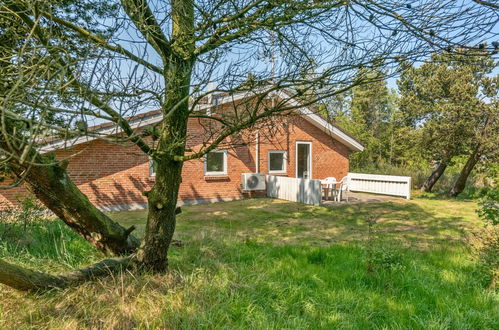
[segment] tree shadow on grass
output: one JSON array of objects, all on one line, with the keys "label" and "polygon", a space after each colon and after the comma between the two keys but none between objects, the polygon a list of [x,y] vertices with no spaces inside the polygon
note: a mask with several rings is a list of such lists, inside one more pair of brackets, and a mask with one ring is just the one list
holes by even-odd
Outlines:
[{"label": "tree shadow on grass", "polygon": [[455,197],[451,197],[446,191],[439,191],[437,192],[418,192],[414,194],[413,193],[413,198],[424,200],[449,201],[447,202],[472,202],[476,201],[476,198],[471,197],[464,192],[459,195]]},{"label": "tree shadow on grass", "polygon": [[405,244],[423,248],[442,243],[462,240],[466,230],[472,229],[472,223],[462,216],[445,215],[411,202],[348,205],[332,207],[318,207],[270,199],[257,199],[190,207],[179,219],[177,233],[185,239],[199,235],[209,235],[222,238],[227,237],[239,239],[254,239],[259,242],[267,242],[277,245],[295,244],[306,245],[325,245],[333,243],[360,242],[367,238],[367,220],[374,215],[378,218],[376,230],[384,235],[384,239],[401,241]]}]

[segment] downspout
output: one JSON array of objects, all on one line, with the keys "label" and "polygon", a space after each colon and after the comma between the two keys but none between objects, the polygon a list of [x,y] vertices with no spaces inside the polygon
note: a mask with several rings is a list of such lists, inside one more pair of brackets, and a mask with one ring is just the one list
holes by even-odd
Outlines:
[{"label": "downspout", "polygon": [[256,143],[255,150],[256,154],[255,161],[255,173],[259,173],[259,132],[257,129],[255,136],[255,145]]}]

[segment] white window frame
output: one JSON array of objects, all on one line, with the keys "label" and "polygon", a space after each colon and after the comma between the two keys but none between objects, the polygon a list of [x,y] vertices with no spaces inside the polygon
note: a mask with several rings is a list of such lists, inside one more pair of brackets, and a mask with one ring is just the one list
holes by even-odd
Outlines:
[{"label": "white window frame", "polygon": [[[228,160],[227,153],[228,155],[227,150],[214,150],[205,155],[204,160],[204,175],[207,176],[227,175]],[[207,169],[207,162],[208,154],[210,153],[223,153],[223,171],[219,172],[209,172]]]},{"label": "white window frame", "polygon": [[296,141],[295,148],[295,177],[298,178],[298,145],[301,144],[308,144],[309,146],[310,153],[309,162],[309,178],[307,179],[313,179],[312,172],[313,160],[312,162],[313,156],[312,142],[306,141]]},{"label": "white window frame", "polygon": [[[268,173],[271,174],[286,174],[287,172],[287,152],[283,150],[269,150],[268,153]],[[283,156],[283,169],[281,170],[270,170],[270,155],[273,154],[282,154]]]}]

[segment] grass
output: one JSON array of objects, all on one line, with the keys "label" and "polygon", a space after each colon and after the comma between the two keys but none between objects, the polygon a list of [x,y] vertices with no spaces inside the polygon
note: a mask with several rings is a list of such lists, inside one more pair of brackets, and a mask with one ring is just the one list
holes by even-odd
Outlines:
[{"label": "grass", "polygon": [[[308,206],[271,199],[256,199],[185,207],[178,220],[176,238],[184,241],[184,247],[170,249],[170,272],[164,275],[136,274],[126,273],[84,284],[79,287],[37,295],[17,292],[0,286],[0,328],[156,328],[307,328],[316,329],[347,328],[494,329],[499,323],[498,294],[488,289],[480,269],[466,245],[465,236],[482,224],[475,215],[476,202],[448,200],[426,196],[410,201],[398,201],[389,203],[348,205],[332,208]],[[76,268],[104,257],[57,221],[39,221],[30,225],[26,234],[13,230],[2,236],[2,230],[7,226],[0,226],[0,257],[31,267],[54,272]],[[143,235],[146,213],[142,211],[111,213],[113,218],[126,225],[136,224],[138,235]],[[366,219],[374,214],[379,218],[369,239]],[[368,264],[375,266],[368,272]]]}]

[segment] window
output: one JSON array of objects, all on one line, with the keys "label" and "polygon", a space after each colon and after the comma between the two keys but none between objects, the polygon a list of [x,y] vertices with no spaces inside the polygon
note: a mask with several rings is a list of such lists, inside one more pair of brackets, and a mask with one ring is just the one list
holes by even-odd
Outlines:
[{"label": "window", "polygon": [[227,150],[218,150],[207,153],[205,157],[205,175],[227,175]]},{"label": "window", "polygon": [[268,165],[269,173],[286,173],[286,152],[284,151],[269,151],[268,154]]},{"label": "window", "polygon": [[150,176],[155,176],[156,174],[157,162],[152,159],[153,158],[149,158],[149,172]]}]

